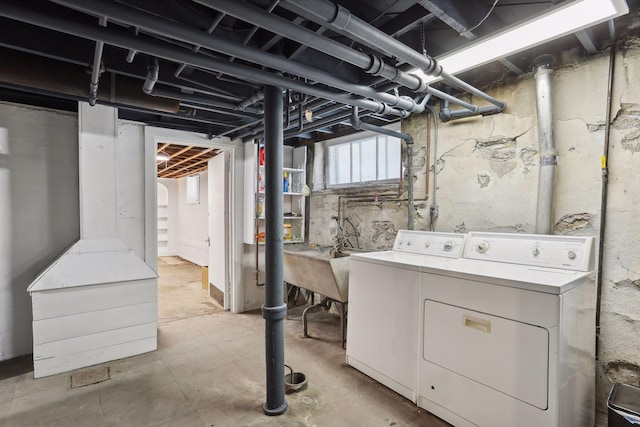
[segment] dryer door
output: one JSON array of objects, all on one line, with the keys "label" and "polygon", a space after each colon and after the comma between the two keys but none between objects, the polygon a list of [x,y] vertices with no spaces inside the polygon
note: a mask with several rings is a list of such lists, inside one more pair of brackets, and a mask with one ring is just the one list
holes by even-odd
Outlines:
[{"label": "dryer door", "polygon": [[548,409],[548,379],[549,333],[546,329],[512,320],[429,300],[424,300],[424,339],[423,356],[425,360],[541,409]]}]

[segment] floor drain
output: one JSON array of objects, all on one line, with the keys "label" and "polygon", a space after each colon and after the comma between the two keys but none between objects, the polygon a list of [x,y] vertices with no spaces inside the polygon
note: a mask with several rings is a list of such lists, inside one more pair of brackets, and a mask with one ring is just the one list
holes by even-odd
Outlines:
[{"label": "floor drain", "polygon": [[305,396],[301,398],[301,402],[308,405],[313,403],[313,399],[309,397]]},{"label": "floor drain", "polygon": [[110,379],[110,371],[109,367],[99,367],[76,373],[71,376],[71,388],[76,388],[99,383]]}]

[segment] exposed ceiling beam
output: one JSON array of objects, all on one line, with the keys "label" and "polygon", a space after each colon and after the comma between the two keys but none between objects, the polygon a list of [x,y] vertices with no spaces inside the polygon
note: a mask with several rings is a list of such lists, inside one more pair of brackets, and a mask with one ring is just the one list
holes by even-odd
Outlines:
[{"label": "exposed ceiling beam", "polygon": [[[486,18],[485,26],[489,26],[493,28],[499,28],[504,26],[504,22],[496,16],[490,13],[491,9],[488,5],[483,3],[479,0],[467,0],[464,2],[458,2],[451,0],[419,0],[420,5],[432,13],[460,34],[469,40],[475,40],[478,36],[475,31],[475,27]],[[517,75],[521,75],[525,72],[508,60],[504,58],[498,61]]]},{"label": "exposed ceiling beam", "polygon": [[380,29],[391,36],[396,38],[414,29],[419,24],[425,24],[437,18],[436,15],[430,12],[420,5],[417,4],[412,6],[404,12],[398,15],[380,27]]},{"label": "exposed ceiling beam", "polygon": [[173,175],[175,172],[167,174],[166,172],[168,172],[177,166],[194,159],[202,155],[212,151],[214,150],[214,148],[210,148],[202,151],[194,155],[180,161],[168,167],[162,171],[159,171],[158,174],[159,177],[166,177],[170,175]]},{"label": "exposed ceiling beam", "polygon": [[[188,166],[169,172],[172,168],[176,166],[177,164],[170,167],[162,171],[162,172],[157,175],[162,178],[166,178],[171,177],[184,171],[190,169],[194,166],[207,162],[216,155],[215,154],[211,156],[207,156],[204,158],[188,165]],[[205,154],[215,149],[213,148],[206,150],[195,155],[190,157],[188,160],[192,160],[193,159],[204,155]]]},{"label": "exposed ceiling beam", "polygon": [[206,164],[194,170],[188,171],[178,176],[175,176],[172,178],[177,179],[182,178],[188,176],[198,173],[202,172],[208,169],[208,164]]},{"label": "exposed ceiling beam", "polygon": [[598,51],[595,40],[595,35],[591,28],[587,28],[587,29],[576,32],[575,35],[582,45],[587,53],[591,55],[596,54]]}]

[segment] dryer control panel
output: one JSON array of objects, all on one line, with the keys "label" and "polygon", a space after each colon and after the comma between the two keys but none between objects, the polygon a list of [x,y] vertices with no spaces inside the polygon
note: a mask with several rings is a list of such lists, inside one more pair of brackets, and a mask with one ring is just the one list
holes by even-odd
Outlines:
[{"label": "dryer control panel", "polygon": [[395,240],[393,250],[401,252],[444,257],[453,258],[458,258],[462,256],[466,235],[464,234],[406,230],[399,230]]},{"label": "dryer control panel", "polygon": [[588,236],[570,236],[504,233],[493,233],[473,232],[468,235],[463,257],[468,258],[507,263],[537,266],[579,271],[589,271],[594,269],[594,237]]}]

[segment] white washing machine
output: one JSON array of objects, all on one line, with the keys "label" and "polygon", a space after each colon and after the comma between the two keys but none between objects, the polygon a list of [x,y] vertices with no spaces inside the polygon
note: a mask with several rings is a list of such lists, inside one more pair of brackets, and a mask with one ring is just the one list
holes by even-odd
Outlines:
[{"label": "white washing machine", "polygon": [[419,299],[421,271],[450,261],[462,255],[465,236],[461,234],[400,230],[396,237],[393,250],[351,255],[349,265],[349,311],[348,315],[346,357],[347,363],[415,403],[417,396],[417,383],[419,324]]},{"label": "white washing machine", "polygon": [[589,427],[594,425],[595,409],[595,300],[594,237],[582,237],[486,233],[469,233],[462,258],[452,260],[437,271],[423,271],[421,275],[420,298],[420,351],[418,373],[418,405],[456,426],[509,427]]}]

